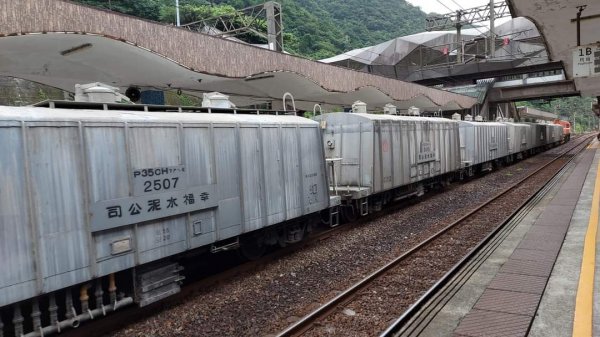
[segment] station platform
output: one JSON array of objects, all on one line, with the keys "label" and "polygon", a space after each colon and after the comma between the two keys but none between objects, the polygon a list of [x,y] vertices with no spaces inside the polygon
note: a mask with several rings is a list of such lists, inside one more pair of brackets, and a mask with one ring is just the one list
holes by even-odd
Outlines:
[{"label": "station platform", "polygon": [[600,244],[600,238],[597,233],[600,201],[600,143],[595,138],[586,149],[576,157],[533,204],[514,220],[515,224],[505,236],[479,263],[454,284],[449,286],[444,300],[440,300],[435,311],[423,326],[405,335],[430,337],[449,336],[459,337],[502,336],[570,336],[583,337],[600,336],[600,250],[595,248]]}]

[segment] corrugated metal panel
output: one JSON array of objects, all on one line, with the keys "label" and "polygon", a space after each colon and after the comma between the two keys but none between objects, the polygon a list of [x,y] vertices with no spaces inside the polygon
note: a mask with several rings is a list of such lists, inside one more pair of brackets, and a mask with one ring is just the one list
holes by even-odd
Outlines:
[{"label": "corrugated metal panel", "polygon": [[542,124],[534,123],[523,123],[531,126],[530,133],[530,148],[536,148],[541,146],[546,145],[546,125]]},{"label": "corrugated metal panel", "polygon": [[262,178],[261,163],[261,157],[262,153],[259,142],[259,132],[258,128],[240,128],[241,151],[242,165],[242,177],[244,214],[244,231],[246,232],[258,229],[263,227],[262,217],[264,204],[263,201],[263,190],[264,186],[261,183]]},{"label": "corrugated metal panel", "polygon": [[326,128],[324,132],[325,153],[328,158],[343,158],[335,172],[339,188],[354,188],[369,187],[372,194],[417,182],[456,170],[460,167],[458,123],[449,119],[368,114],[342,113],[333,113],[320,116],[316,119],[324,121]]},{"label": "corrugated metal panel", "polygon": [[[88,168],[90,201],[93,203],[105,200],[112,200],[126,197],[130,195],[129,171],[129,160],[127,150],[126,135],[127,129],[123,123],[99,125],[91,124],[85,126],[84,134]],[[96,275],[104,275],[135,266],[134,251],[124,252],[114,257],[111,245],[115,242],[128,239],[134,241],[134,234],[131,228],[120,228],[118,229],[96,233],[93,237],[95,254],[95,259],[97,266]]]},{"label": "corrugated metal panel", "polygon": [[464,165],[476,165],[508,156],[508,126],[501,123],[474,122],[460,121],[461,143],[461,156]]},{"label": "corrugated metal panel", "polygon": [[302,165],[302,179],[305,214],[312,213],[328,207],[329,201],[329,193],[322,149],[322,137],[319,128],[299,127],[300,147],[300,153]]},{"label": "corrugated metal panel", "polygon": [[562,140],[563,129],[562,126],[554,124],[546,124],[547,132],[547,136],[548,142],[549,144],[559,142]]},{"label": "corrugated metal panel", "polygon": [[509,154],[515,154],[524,151],[528,148],[528,130],[532,127],[529,125],[516,123],[504,122],[503,124],[508,125],[509,149]]},{"label": "corrugated metal panel", "polygon": [[89,279],[89,259],[88,234],[86,226],[85,182],[79,135],[79,129],[75,126],[65,127],[37,126],[28,129],[28,154],[32,191],[33,224],[37,227],[40,242],[41,272],[44,279],[44,291],[51,291],[62,288],[66,284],[75,284]]},{"label": "corrugated metal panel", "polygon": [[238,133],[236,127],[214,127],[214,136],[218,143],[215,143],[215,151],[216,167],[230,168],[231,169],[216,170],[216,177],[219,185],[220,201],[217,210],[217,239],[222,240],[242,233],[242,213],[245,206],[241,202],[241,166],[240,162]]},{"label": "corrugated metal panel", "polygon": [[36,291],[33,246],[35,242],[32,238],[33,234],[30,226],[28,210],[29,206],[26,187],[24,158],[22,131],[21,127],[6,127],[0,129],[0,185],[0,259],[2,263],[2,273],[0,273],[0,307],[19,299],[34,295]]},{"label": "corrugated metal panel", "polygon": [[282,146],[283,158],[285,169],[285,174],[284,178],[286,183],[285,190],[285,197],[287,213],[287,219],[291,219],[298,216],[303,213],[302,206],[302,165],[300,152],[297,150],[299,146],[299,141],[297,130],[296,128],[286,127],[282,127]]},{"label": "corrugated metal panel", "polygon": [[283,149],[282,145],[281,130],[277,128],[266,127],[268,128],[262,128],[263,161],[264,165],[263,177],[264,177],[266,196],[266,206],[268,221],[269,224],[274,224],[286,220],[286,212],[284,200],[285,196],[285,189],[290,183],[284,180],[284,169],[282,155]]}]

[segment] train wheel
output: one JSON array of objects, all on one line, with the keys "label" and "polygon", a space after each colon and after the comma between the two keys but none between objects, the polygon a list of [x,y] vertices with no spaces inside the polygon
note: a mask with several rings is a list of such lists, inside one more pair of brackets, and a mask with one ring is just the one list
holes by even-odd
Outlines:
[{"label": "train wheel", "polygon": [[239,254],[242,258],[250,261],[254,261],[259,259],[266,253],[267,247],[263,240],[255,237],[251,237],[251,238],[244,240],[240,242],[240,247],[238,250]]},{"label": "train wheel", "polygon": [[341,207],[341,214],[344,221],[345,222],[352,222],[357,220],[359,216],[357,209],[355,208],[353,204],[348,204],[350,205],[345,205]]}]

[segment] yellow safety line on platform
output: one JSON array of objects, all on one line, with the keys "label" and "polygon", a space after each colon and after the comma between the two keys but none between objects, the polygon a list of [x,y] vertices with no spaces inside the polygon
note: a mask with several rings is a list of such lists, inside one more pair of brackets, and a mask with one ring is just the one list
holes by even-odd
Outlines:
[{"label": "yellow safety line on platform", "polygon": [[600,164],[599,162],[595,182],[595,186],[592,201],[592,205],[587,232],[585,238],[582,263],[577,293],[574,319],[573,332],[573,337],[591,337],[593,326],[592,324],[593,310],[594,279],[595,267],[596,239],[599,217],[600,195]]}]

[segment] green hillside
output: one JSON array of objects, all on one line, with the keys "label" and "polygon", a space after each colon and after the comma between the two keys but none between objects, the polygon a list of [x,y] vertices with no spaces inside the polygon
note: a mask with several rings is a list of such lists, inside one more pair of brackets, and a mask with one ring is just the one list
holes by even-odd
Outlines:
[{"label": "green hillside", "polygon": [[[352,49],[375,44],[400,36],[419,32],[424,30],[425,13],[403,0],[278,0],[282,4],[284,15],[285,47],[286,51],[315,59],[329,57]],[[173,22],[175,0],[146,0],[142,1],[120,0],[75,0],[78,2],[113,10],[157,21]],[[182,24],[195,19],[200,15],[208,13],[224,13],[235,8],[239,9],[264,2],[260,0],[180,0]]]}]

